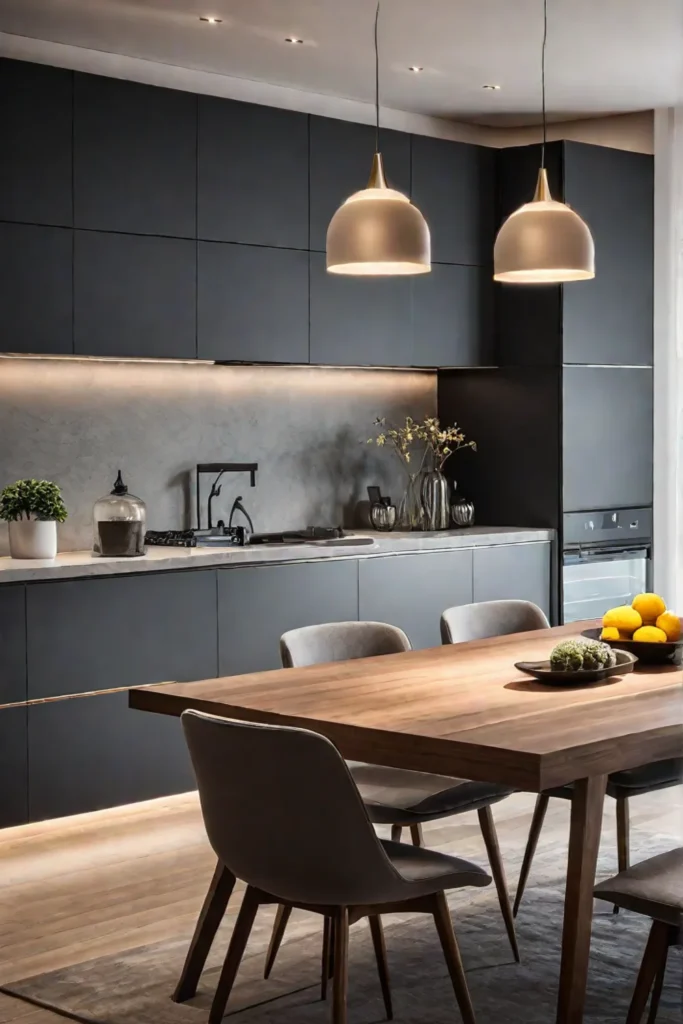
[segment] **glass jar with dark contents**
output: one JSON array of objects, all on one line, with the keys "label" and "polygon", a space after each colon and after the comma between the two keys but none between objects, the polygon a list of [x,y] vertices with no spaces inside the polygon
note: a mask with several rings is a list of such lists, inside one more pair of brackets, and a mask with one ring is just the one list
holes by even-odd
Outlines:
[{"label": "glass jar with dark contents", "polygon": [[139,498],[129,493],[119,470],[113,489],[109,494],[99,499],[95,504],[93,514],[94,537],[93,550],[96,555],[131,557],[145,555],[146,509],[145,503]]}]

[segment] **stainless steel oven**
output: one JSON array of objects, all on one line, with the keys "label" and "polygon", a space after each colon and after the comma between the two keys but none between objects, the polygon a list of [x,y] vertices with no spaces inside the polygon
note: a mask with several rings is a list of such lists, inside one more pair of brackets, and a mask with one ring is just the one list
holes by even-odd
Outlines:
[{"label": "stainless steel oven", "polygon": [[609,608],[630,603],[635,595],[649,589],[651,576],[652,508],[614,509],[565,514],[563,518],[562,619],[565,623],[602,616]]}]

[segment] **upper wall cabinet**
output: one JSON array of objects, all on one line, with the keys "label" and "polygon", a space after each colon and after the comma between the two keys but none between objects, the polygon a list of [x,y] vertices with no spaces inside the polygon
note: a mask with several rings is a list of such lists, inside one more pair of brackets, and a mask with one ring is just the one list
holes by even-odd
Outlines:
[{"label": "upper wall cabinet", "polygon": [[41,224],[71,226],[72,219],[72,72],[30,63],[1,59],[0,64],[0,137],[2,141],[2,155],[0,159],[0,219]]},{"label": "upper wall cabinet", "polygon": [[6,352],[42,354],[73,354],[72,313],[72,267],[73,231],[67,228],[17,223],[0,223],[0,308],[2,312],[2,350]]},{"label": "upper wall cabinet", "polygon": [[628,365],[653,365],[653,307],[654,165],[652,156],[603,147],[569,142],[565,145],[564,162],[565,200],[585,219],[591,230],[595,245],[596,276],[594,280],[563,287],[564,362]]},{"label": "upper wall cabinet", "polygon": [[191,94],[120,80],[77,73],[75,77],[74,128],[74,177],[75,225],[82,228],[195,238],[197,98]]},{"label": "upper wall cabinet", "polygon": [[198,182],[198,238],[205,239],[304,249],[308,248],[308,117],[304,114],[201,95],[199,103]]},{"label": "upper wall cabinet", "polygon": [[[374,127],[334,119],[312,116],[310,120],[310,249],[324,252],[326,248],[326,236],[328,225],[336,210],[350,195],[365,188],[369,177],[375,146],[375,131]],[[382,128],[380,132],[380,144],[388,184],[410,196],[410,135]]]},{"label": "upper wall cabinet", "polygon": [[412,199],[425,217],[430,227],[432,246],[432,258],[433,262],[487,266],[491,266],[494,239],[495,165],[495,150],[488,148],[422,136],[412,136]]},{"label": "upper wall cabinet", "polygon": [[433,367],[474,367],[494,364],[493,317],[493,284],[490,269],[473,266],[434,264],[429,274],[415,276],[413,283],[414,341],[413,365]]}]

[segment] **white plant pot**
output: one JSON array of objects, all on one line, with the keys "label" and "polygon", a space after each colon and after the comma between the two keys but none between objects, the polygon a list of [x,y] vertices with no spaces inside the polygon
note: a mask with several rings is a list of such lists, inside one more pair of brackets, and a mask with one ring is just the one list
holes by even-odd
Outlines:
[{"label": "white plant pot", "polygon": [[17,520],[9,522],[9,540],[11,557],[18,559],[55,559],[57,552],[57,521],[35,520]]}]

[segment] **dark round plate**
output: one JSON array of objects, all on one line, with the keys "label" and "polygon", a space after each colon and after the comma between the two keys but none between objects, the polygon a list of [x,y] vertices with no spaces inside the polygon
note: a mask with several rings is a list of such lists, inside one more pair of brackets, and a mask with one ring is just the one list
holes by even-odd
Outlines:
[{"label": "dark round plate", "polygon": [[570,685],[577,686],[601,681],[611,676],[622,675],[632,672],[637,658],[627,651],[616,649],[617,662],[614,666],[595,669],[584,669],[576,671],[555,670],[550,667],[550,661],[522,662],[515,663],[515,667],[542,682],[552,685]]},{"label": "dark round plate", "polygon": [[[634,641],[630,640],[603,640],[602,642],[617,650],[627,651],[636,656],[639,663],[643,665],[669,664],[674,665],[683,664],[683,639],[678,641],[660,643]],[[582,631],[582,636],[594,640],[600,640],[601,628],[591,628]]]}]

